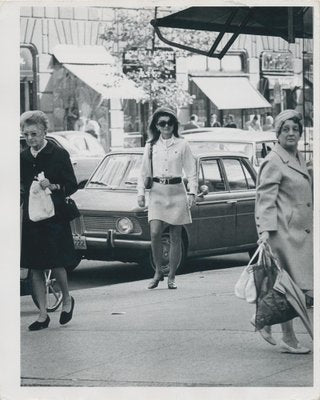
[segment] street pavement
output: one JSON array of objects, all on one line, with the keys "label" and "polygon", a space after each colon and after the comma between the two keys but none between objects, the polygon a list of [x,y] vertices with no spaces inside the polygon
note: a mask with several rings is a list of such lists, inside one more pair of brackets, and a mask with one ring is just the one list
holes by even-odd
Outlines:
[{"label": "street pavement", "polygon": [[[306,355],[294,355],[280,353],[278,346],[272,346],[265,342],[249,323],[255,307],[235,297],[233,291],[234,285],[242,269],[238,268],[202,271],[177,276],[178,290],[168,290],[164,280],[157,289],[147,290],[148,279],[88,289],[72,290],[75,303],[74,317],[70,323],[64,326],[59,325],[59,310],[50,314],[51,321],[48,329],[30,333],[26,327],[38,316],[30,295],[21,297],[21,386],[113,387],[125,386],[196,387],[301,387],[313,385],[313,353]],[[312,341],[300,321],[296,318],[295,326],[298,338],[303,346],[312,347]],[[277,324],[273,334],[278,341],[281,337],[280,328]]]}]

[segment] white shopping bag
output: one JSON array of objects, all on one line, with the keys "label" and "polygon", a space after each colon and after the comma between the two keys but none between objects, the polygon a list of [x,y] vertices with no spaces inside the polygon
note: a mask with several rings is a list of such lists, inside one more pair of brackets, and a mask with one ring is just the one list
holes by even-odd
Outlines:
[{"label": "white shopping bag", "polygon": [[260,245],[250,260],[247,266],[243,270],[240,276],[235,285],[234,290],[236,296],[247,301],[249,303],[255,303],[257,295],[256,286],[255,286],[253,270],[253,266],[251,265],[257,255],[259,254],[259,258],[257,263],[260,264],[261,262],[262,254],[264,247],[263,245]]},{"label": "white shopping bag", "polygon": [[[43,190],[37,180],[34,180],[31,185],[30,189],[29,198],[29,209],[28,207],[30,221],[31,220],[35,222],[50,218],[55,215],[54,205],[51,196],[51,191],[48,189]],[[43,172],[38,175],[38,179],[43,179],[44,175]]]}]

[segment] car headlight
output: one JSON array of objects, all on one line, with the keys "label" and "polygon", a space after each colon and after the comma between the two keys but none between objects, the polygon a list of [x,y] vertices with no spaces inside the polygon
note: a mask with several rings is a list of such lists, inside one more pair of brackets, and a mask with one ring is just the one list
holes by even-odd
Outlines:
[{"label": "car headlight", "polygon": [[118,219],[116,223],[116,227],[119,232],[123,234],[129,234],[129,233],[133,232],[134,228],[133,223],[129,218],[125,217],[124,218]]}]

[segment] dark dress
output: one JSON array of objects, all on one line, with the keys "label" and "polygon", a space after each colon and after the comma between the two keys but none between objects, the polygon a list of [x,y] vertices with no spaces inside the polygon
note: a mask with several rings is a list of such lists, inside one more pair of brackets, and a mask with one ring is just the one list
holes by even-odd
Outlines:
[{"label": "dark dress", "polygon": [[[76,259],[76,255],[69,221],[65,219],[64,214],[65,197],[74,193],[77,189],[77,183],[69,155],[67,151],[49,142],[35,159],[31,154],[30,147],[21,152],[20,157],[21,202],[23,203],[22,241],[21,246],[21,267],[35,269],[47,269],[72,266]],[[55,215],[48,219],[38,222],[34,222],[29,219],[28,208],[29,193],[31,184],[34,179],[42,170],[46,178],[53,184],[59,184],[61,189],[52,192],[52,198],[55,210]]]}]

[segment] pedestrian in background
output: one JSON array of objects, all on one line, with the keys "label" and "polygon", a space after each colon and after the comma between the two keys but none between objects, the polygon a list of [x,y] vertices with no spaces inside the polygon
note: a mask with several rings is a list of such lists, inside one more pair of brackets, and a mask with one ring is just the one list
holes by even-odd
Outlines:
[{"label": "pedestrian in background", "polygon": [[192,114],[190,118],[190,121],[184,126],[184,130],[194,129],[199,128],[199,127],[198,123],[197,125],[198,117],[196,114]]},{"label": "pedestrian in background", "polygon": [[247,130],[254,131],[260,131],[262,130],[261,127],[258,116],[255,114],[249,122],[247,122],[246,127]]},{"label": "pedestrian in background", "polygon": [[217,115],[215,114],[211,114],[210,119],[210,126],[213,127],[221,127],[221,125],[219,121],[217,119]]},{"label": "pedestrian in background", "polygon": [[[194,203],[197,190],[196,162],[187,141],[178,135],[178,121],[174,112],[170,108],[162,107],[156,110],[152,116],[149,126],[150,139],[145,146],[141,169],[138,180],[138,203],[141,208],[146,206],[144,181],[148,175],[149,157],[151,146],[152,148],[153,184],[149,194],[148,219],[150,226],[152,257],[156,268],[155,274],[147,289],[155,289],[164,278],[162,267],[162,234],[165,228],[169,226],[170,240],[168,289],[176,289],[175,277],[176,271],[181,255],[181,245],[182,225],[192,223],[190,208]],[[189,190],[188,195],[183,180],[183,171],[188,179]]]},{"label": "pedestrian in background", "polygon": [[274,130],[273,121],[274,123],[273,117],[269,115],[266,118],[266,123],[262,126],[262,130],[265,131],[270,131]]},{"label": "pedestrian in background", "polygon": [[229,114],[226,119],[226,125],[225,123],[224,127],[233,128],[237,128],[237,126],[235,122],[234,121],[234,116],[231,114]]},{"label": "pedestrian in background", "polygon": [[[46,115],[41,111],[36,110],[23,113],[20,119],[21,132],[29,147],[20,153],[21,202],[23,209],[21,252],[21,267],[31,269],[33,290],[39,305],[39,314],[37,320],[29,326],[29,330],[34,331],[47,328],[50,321],[46,308],[46,289],[44,275],[45,269],[53,269],[56,278],[63,295],[63,303],[60,318],[60,324],[64,325],[71,320],[74,306],[74,299],[69,295],[67,276],[65,267],[72,265],[76,257],[70,225],[69,221],[65,219],[65,196],[69,196],[77,190],[77,183],[69,156],[67,151],[49,142],[45,139],[48,128],[48,121]],[[30,219],[29,210],[29,196],[32,183],[41,171],[45,177],[39,181],[41,190],[49,189],[54,207],[54,216],[35,222]]]},{"label": "pedestrian in background", "polygon": [[[256,222],[259,239],[258,243],[269,243],[273,252],[278,259],[281,267],[285,269],[293,280],[308,296],[313,297],[313,254],[312,223],[313,219],[312,204],[312,189],[311,180],[303,156],[297,149],[299,140],[303,131],[301,114],[293,110],[285,110],[275,118],[275,127],[278,143],[266,157],[260,167],[257,182],[256,207]],[[293,329],[293,320],[281,324],[283,336],[280,345],[281,351],[296,354],[304,354],[310,351],[300,345]],[[261,334],[270,344],[276,344],[271,334],[271,327],[265,327]]]}]

